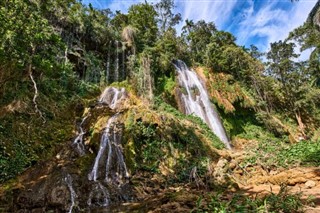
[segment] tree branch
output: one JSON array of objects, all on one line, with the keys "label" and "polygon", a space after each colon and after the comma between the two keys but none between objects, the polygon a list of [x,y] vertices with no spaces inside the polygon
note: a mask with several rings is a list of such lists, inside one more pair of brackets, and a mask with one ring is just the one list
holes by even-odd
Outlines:
[{"label": "tree branch", "polygon": [[34,90],[35,90],[33,98],[33,102],[35,109],[36,113],[40,113],[39,114],[43,121],[44,124],[46,121],[41,111],[39,110],[36,100],[38,96],[38,90],[37,85],[33,77],[32,72],[32,66],[33,65],[29,64],[29,76],[31,80],[33,83]]}]

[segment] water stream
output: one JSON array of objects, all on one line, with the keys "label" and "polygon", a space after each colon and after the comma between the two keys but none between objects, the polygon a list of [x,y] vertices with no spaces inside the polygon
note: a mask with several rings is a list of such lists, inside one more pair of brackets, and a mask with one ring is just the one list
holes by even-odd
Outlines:
[{"label": "water stream", "polygon": [[[128,182],[129,175],[123,154],[123,150],[121,142],[122,136],[123,126],[120,121],[121,115],[120,113],[114,113],[108,120],[101,136],[99,149],[94,161],[92,169],[88,175],[88,180],[91,181],[92,187],[91,191],[90,191],[87,203],[89,207],[109,206],[112,201],[118,199],[113,195],[117,194],[121,195],[121,190]],[[126,98],[126,92],[124,88],[119,89],[113,87],[109,87],[104,90],[99,99],[99,103],[107,105],[112,109],[116,109],[121,101]]]},{"label": "water stream", "polygon": [[107,57],[106,72],[105,80],[106,84],[109,84],[110,72],[110,59],[111,57],[110,58],[111,53],[110,55],[111,47],[111,43],[112,45],[111,40],[109,43]]},{"label": "water stream", "polygon": [[226,148],[231,149],[231,146],[222,123],[219,116],[209,98],[209,96],[205,88],[204,84],[193,70],[189,69],[186,64],[182,61],[179,60],[174,63],[178,73],[178,79],[180,86],[184,88],[184,90],[180,98],[184,108],[185,114],[193,114],[199,117],[203,120],[225,145]]},{"label": "water stream", "polygon": [[114,42],[116,43],[116,55],[115,66],[115,70],[114,81],[118,82],[119,80],[119,41]]},{"label": "water stream", "polygon": [[[88,176],[89,180],[97,181],[98,177],[99,170],[99,166],[105,159],[105,180],[109,181],[112,175],[114,177],[117,176],[121,178],[123,177],[127,178],[129,176],[124,159],[122,152],[121,142],[122,132],[122,128],[118,124],[117,119],[120,114],[116,113],[108,119],[107,123],[100,140],[100,147],[94,163],[93,169]],[[114,87],[109,87],[104,90],[99,99],[100,103],[108,105],[111,109],[115,109],[121,101],[126,97],[126,93],[124,88],[119,89]],[[102,158],[106,153],[106,158],[102,160]],[[113,168],[118,168],[114,171],[110,171],[115,169]]]},{"label": "water stream", "polygon": [[65,181],[69,189],[70,193],[71,205],[69,209],[68,213],[72,213],[72,211],[75,205],[75,200],[77,196],[77,195],[73,187],[73,180],[70,174],[67,174],[65,178]]},{"label": "water stream", "polygon": [[73,147],[74,145],[76,149],[80,156],[83,156],[85,153],[85,147],[83,142],[83,138],[85,133],[82,126],[85,121],[87,117],[88,116],[84,117],[79,126],[79,129],[78,134],[74,141],[73,142]]},{"label": "water stream", "polygon": [[125,44],[123,41],[122,46],[122,67],[121,80],[125,80],[125,76],[126,78],[125,73],[125,52],[126,46],[125,48]]},{"label": "water stream", "polygon": [[118,103],[126,97],[126,93],[124,88],[119,89],[114,87],[107,87],[103,92],[100,97],[99,100],[100,103],[107,104],[111,109],[115,109],[116,108]]}]

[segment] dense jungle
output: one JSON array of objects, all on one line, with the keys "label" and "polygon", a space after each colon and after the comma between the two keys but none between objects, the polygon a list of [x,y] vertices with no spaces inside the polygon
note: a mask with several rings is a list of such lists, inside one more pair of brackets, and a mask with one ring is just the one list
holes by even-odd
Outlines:
[{"label": "dense jungle", "polygon": [[[214,22],[206,21],[183,20],[181,14],[174,12],[175,4],[174,0],[147,1],[131,5],[127,12],[99,9],[76,0],[1,0],[0,8],[0,212],[38,213],[79,212],[227,212],[320,212],[320,0],[316,3],[303,24],[289,33],[286,39],[271,43],[268,52],[262,52],[253,44],[249,47],[237,45],[235,35],[217,28]],[[307,60],[298,60],[297,46],[301,50],[312,50]],[[177,26],[182,23],[182,29],[177,31]]]}]

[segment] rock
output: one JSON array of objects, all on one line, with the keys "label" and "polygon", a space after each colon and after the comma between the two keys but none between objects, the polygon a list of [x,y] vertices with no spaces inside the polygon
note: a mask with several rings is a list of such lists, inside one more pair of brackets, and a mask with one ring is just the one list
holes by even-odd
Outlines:
[{"label": "rock", "polygon": [[315,187],[316,185],[316,183],[314,181],[310,180],[309,180],[305,183],[305,187],[310,189],[311,188]]},{"label": "rock", "polygon": [[223,185],[227,183],[228,181],[228,176],[226,175],[228,170],[228,161],[226,159],[222,158],[221,158],[216,165],[214,169],[214,170],[213,174],[212,174],[214,178],[216,183],[220,185]]},{"label": "rock", "polygon": [[238,164],[239,163],[234,160],[232,160],[229,165],[229,169],[233,170],[234,169],[237,167]]}]

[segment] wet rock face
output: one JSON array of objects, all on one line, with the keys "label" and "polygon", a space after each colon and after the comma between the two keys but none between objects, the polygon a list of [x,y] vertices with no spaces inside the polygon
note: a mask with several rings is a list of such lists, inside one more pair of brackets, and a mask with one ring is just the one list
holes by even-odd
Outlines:
[{"label": "wet rock face", "polygon": [[[115,113],[121,106],[127,95],[124,89],[119,89],[111,87],[105,90],[99,99],[99,104],[90,109],[88,114],[83,118],[78,128],[78,136],[72,141],[61,147],[61,151],[50,160],[38,165],[24,174],[20,181],[22,186],[14,192],[12,205],[7,212],[77,212],[81,210],[88,210],[93,208],[106,207],[110,205],[116,205],[125,201],[129,201],[133,199],[132,187],[129,181],[129,174],[126,168],[122,147],[122,131],[124,127],[120,120],[115,119],[122,113]],[[99,133],[100,138],[95,139],[92,137],[89,144],[85,144],[86,137],[86,132],[99,121],[99,117],[105,117],[105,121],[101,122],[101,128],[96,129]],[[99,144],[100,141],[99,149],[92,151],[92,145]],[[88,174],[91,174],[94,169],[95,178],[88,178]],[[85,168],[81,168],[81,161],[89,161],[85,164]],[[79,145],[83,146],[79,155],[79,149],[74,145]],[[104,143],[105,152],[101,152],[101,148]],[[101,154],[100,158],[96,157],[99,153]]]},{"label": "wet rock face", "polygon": [[[17,190],[13,196],[14,198],[12,205],[8,210],[8,212],[61,212],[77,212],[81,210],[88,210],[93,208],[106,207],[112,204],[113,205],[126,201],[134,200],[133,189],[129,182],[121,185],[115,185],[103,180],[89,181],[86,174],[80,174],[79,169],[74,166],[71,158],[70,161],[61,166],[52,166],[50,170],[46,170],[40,167],[34,169],[39,170],[37,175],[30,173],[25,180],[25,184],[22,188]],[[67,181],[68,175],[73,181]],[[56,164],[53,160],[50,164]],[[61,154],[62,158],[65,155]]]},{"label": "wet rock face", "polygon": [[115,109],[121,101],[125,99],[127,97],[127,93],[124,88],[119,89],[114,87],[109,87],[104,90],[104,91],[101,95],[99,99],[99,101],[100,103],[108,105],[111,109]]},{"label": "wet rock face", "polygon": [[23,209],[27,212],[44,212],[48,210],[54,210],[63,212],[67,211],[70,205],[70,192],[67,185],[63,182],[62,173],[58,172],[52,171],[52,173],[45,176],[39,176],[41,177],[34,176],[35,180],[28,182],[24,189],[19,190],[17,193],[16,200],[14,201],[13,212],[21,212]]},{"label": "wet rock face", "polygon": [[185,114],[187,114],[186,109],[185,111],[186,107],[185,104],[180,97],[181,97],[183,93],[182,92],[180,88],[176,87],[175,90],[175,100],[177,104],[179,111],[180,111]]}]

